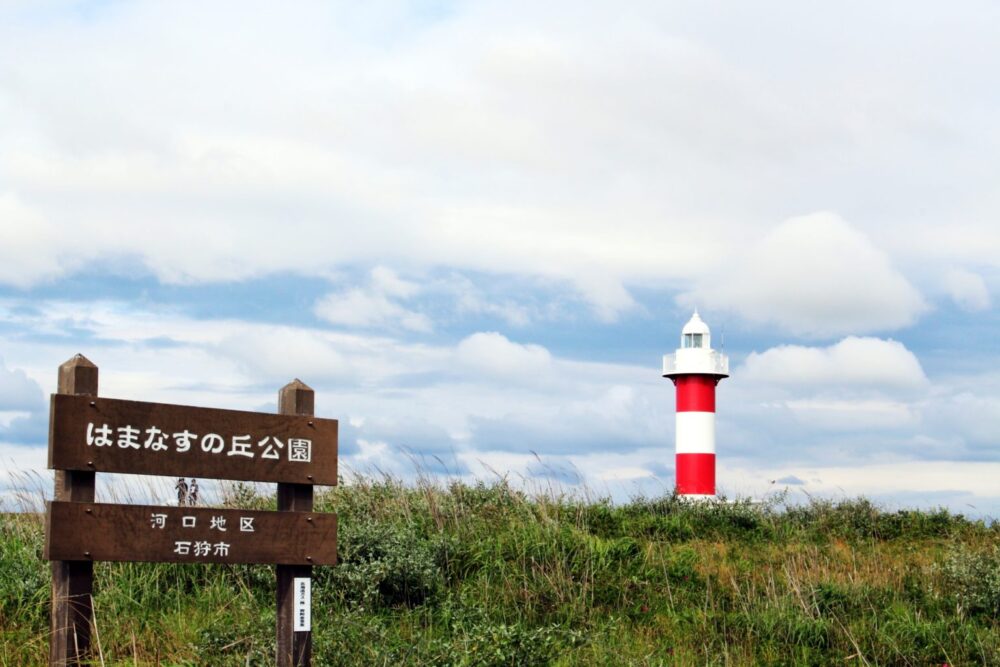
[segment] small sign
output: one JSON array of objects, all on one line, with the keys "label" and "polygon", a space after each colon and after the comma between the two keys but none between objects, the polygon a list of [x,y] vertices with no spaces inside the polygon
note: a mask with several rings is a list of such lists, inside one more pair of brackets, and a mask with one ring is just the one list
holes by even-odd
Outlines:
[{"label": "small sign", "polygon": [[333,513],[289,512],[183,507],[126,505],[54,501],[49,504],[44,557],[54,560],[135,561],[155,562],[268,563],[296,565],[332,565],[336,563],[337,516]]},{"label": "small sign", "polygon": [[295,577],[294,582],[294,626],[293,630],[296,632],[306,632],[311,631],[311,578],[307,577]]}]

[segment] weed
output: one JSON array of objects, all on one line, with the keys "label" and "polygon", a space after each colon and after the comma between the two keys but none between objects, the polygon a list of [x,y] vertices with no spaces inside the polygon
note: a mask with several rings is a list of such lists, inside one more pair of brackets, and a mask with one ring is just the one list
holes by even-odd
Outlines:
[{"label": "weed", "polygon": [[[339,513],[339,566],[313,570],[313,663],[320,665],[496,666],[511,665],[655,665],[1000,664],[1000,528],[938,510],[888,512],[863,499],[791,505],[779,496],[769,502],[688,503],[671,496],[617,504],[556,495],[532,496],[500,480],[494,483],[408,484],[386,477],[361,479],[317,494],[316,509]],[[133,563],[95,564],[95,607],[104,664],[247,665],[271,663],[274,650],[274,567]],[[49,567],[41,559],[43,530],[37,513],[0,514],[0,666],[44,664],[47,654]],[[257,486],[234,484],[223,497],[240,507],[272,508],[275,499]]]}]

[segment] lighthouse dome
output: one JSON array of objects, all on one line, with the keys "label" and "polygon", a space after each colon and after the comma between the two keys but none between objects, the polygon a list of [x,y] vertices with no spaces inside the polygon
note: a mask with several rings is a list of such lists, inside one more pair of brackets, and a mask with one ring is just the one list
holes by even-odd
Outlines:
[{"label": "lighthouse dome", "polygon": [[681,344],[681,349],[696,348],[710,348],[710,330],[708,326],[700,317],[696,309],[691,318],[682,329]]},{"label": "lighthouse dome", "polygon": [[700,317],[700,316],[696,310],[690,320],[684,325],[682,332],[684,335],[689,333],[693,334],[697,333],[706,334],[710,333],[709,327]]}]

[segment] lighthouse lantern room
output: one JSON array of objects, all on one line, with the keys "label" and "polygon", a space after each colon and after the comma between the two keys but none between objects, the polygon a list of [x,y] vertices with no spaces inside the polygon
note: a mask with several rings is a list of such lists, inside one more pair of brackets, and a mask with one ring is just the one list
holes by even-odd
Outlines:
[{"label": "lighthouse lantern room", "polygon": [[724,354],[712,348],[710,330],[697,311],[682,329],[680,349],[663,357],[663,376],[671,379],[676,387],[676,491],[679,496],[691,499],[716,497],[715,456],[715,388],[719,381],[729,376],[728,359]]}]

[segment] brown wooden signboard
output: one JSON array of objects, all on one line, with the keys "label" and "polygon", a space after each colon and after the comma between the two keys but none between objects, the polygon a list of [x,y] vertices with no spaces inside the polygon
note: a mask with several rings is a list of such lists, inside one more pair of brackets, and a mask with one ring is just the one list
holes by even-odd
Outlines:
[{"label": "brown wooden signboard", "polygon": [[128,505],[69,502],[51,502],[47,510],[45,558],[52,560],[134,561],[192,563],[222,563],[332,565],[336,563],[337,516],[329,513],[260,511],[185,507]]},{"label": "brown wooden signboard", "polygon": [[[47,505],[45,558],[52,561],[52,597],[50,665],[91,665],[90,637],[93,624],[93,561],[122,561],[232,563],[268,563],[276,565],[276,661],[279,667],[305,667],[311,664],[311,566],[336,564],[337,515],[313,512],[313,485],[336,485],[338,421],[314,418],[314,391],[297,379],[278,391],[278,414],[269,414],[98,398],[98,368],[80,354],[59,367],[59,393],[51,397],[49,467],[55,470],[55,500]],[[277,511],[101,504],[95,502],[96,471],[268,482],[277,482]]]},{"label": "brown wooden signboard", "polygon": [[337,483],[337,421],[306,416],[259,413],[69,395],[56,394],[51,397],[49,467],[54,469],[145,474],[269,482],[332,485]]}]

